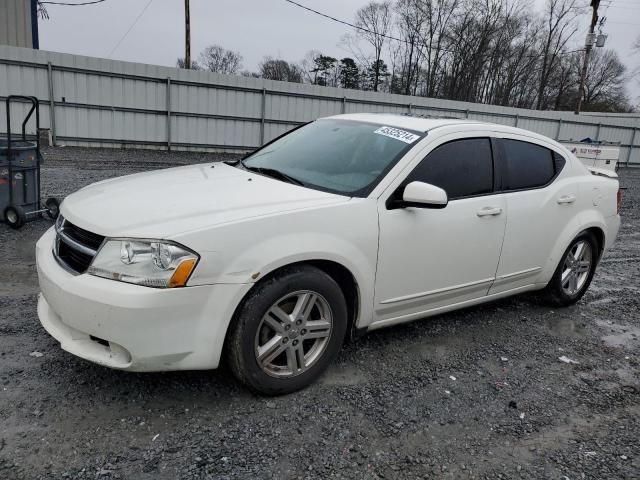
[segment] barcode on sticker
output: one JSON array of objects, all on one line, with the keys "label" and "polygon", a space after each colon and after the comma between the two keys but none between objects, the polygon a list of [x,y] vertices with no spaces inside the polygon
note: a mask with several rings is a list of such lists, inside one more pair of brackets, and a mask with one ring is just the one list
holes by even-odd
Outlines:
[{"label": "barcode on sticker", "polygon": [[405,143],[410,144],[416,140],[420,138],[420,136],[403,130],[387,126],[383,126],[374,131],[374,133],[382,135],[399,140]]}]

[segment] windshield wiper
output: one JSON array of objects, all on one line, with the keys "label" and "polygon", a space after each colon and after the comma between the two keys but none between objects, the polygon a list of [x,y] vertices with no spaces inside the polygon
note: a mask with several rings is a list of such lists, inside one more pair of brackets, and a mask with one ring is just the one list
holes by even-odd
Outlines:
[{"label": "windshield wiper", "polygon": [[287,174],[276,169],[265,167],[259,167],[249,166],[245,164],[243,160],[241,160],[240,163],[246,170],[258,173],[267,176],[281,180],[297,185],[301,186],[305,186],[305,183]]}]

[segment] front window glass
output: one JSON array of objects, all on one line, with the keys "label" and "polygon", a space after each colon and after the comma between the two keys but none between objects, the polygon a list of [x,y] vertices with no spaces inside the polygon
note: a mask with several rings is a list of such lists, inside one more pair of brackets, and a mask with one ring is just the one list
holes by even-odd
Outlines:
[{"label": "front window glass", "polygon": [[418,142],[423,133],[375,124],[346,120],[322,119],[304,126],[270,144],[246,158],[243,163],[249,169],[277,171],[281,175],[290,177],[309,187],[356,196],[365,196],[372,190],[382,177],[399,159],[402,155]]},{"label": "front window glass", "polygon": [[438,147],[430,153],[426,157],[409,176],[405,183],[413,181],[422,181],[440,187],[446,191],[449,199],[453,199],[490,193],[493,189],[493,165],[491,145],[489,138],[470,138],[449,142]]}]

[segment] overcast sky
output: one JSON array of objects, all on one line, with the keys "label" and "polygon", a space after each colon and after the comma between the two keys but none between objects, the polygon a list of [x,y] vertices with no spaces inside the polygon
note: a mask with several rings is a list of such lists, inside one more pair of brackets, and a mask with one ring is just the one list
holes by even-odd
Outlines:
[{"label": "overcast sky", "polygon": [[[46,5],[51,19],[39,21],[40,49],[146,63],[173,66],[177,58],[184,55],[184,0],[153,0],[133,27],[134,22],[150,0],[107,0],[100,4],[78,7]],[[293,61],[300,61],[308,50],[315,49],[338,58],[351,55],[340,39],[352,30],[348,27],[312,14],[282,0],[191,0],[192,57],[197,58],[199,52],[207,45],[217,44],[242,53],[244,69],[256,70],[260,60],[267,55]],[[605,33],[609,34],[607,47],[616,49],[630,71],[640,66],[640,53],[633,53],[630,46],[640,34],[640,0],[602,0],[601,12],[608,18]],[[336,17],[351,21],[357,9],[366,4],[369,0],[299,0],[299,2]],[[573,48],[580,48],[590,20],[584,15],[581,19],[582,30],[575,37]],[[628,81],[628,87],[636,104],[640,101],[640,82],[637,77]],[[542,10],[545,0],[533,0],[536,7]],[[586,6],[590,0],[581,0]],[[130,27],[130,32],[121,40]]]}]

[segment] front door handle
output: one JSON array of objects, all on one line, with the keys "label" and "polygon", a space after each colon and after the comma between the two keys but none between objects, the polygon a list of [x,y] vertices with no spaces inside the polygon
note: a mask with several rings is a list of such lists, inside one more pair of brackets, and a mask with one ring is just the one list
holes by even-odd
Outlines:
[{"label": "front door handle", "polygon": [[491,216],[496,216],[501,214],[502,212],[502,208],[498,207],[485,207],[477,211],[477,215],[478,217]]},{"label": "front door handle", "polygon": [[558,198],[557,201],[558,204],[570,204],[575,202],[576,200],[576,195],[572,194],[567,194],[569,195],[563,195]]}]

